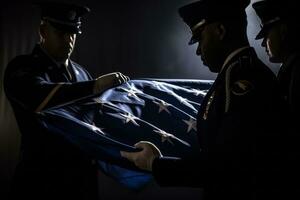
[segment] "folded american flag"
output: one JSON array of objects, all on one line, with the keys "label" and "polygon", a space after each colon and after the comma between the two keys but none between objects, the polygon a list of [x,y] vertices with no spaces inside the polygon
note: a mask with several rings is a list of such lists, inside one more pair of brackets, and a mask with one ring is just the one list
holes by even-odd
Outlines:
[{"label": "folded american flag", "polygon": [[196,119],[197,111],[204,96],[211,85],[212,81],[195,80],[149,79],[141,79],[139,80],[132,80],[117,87],[110,89],[99,95],[79,100],[45,110],[39,114],[39,118],[42,124],[51,132],[61,135],[70,142],[76,145],[84,151],[98,160],[99,167],[105,173],[127,187],[133,189],[139,189],[152,180],[151,174],[138,169],[129,161],[121,157],[120,150],[127,151],[136,151],[134,144],[142,140],[154,143],[161,151],[163,155],[175,157],[196,157],[199,149],[196,133]]}]

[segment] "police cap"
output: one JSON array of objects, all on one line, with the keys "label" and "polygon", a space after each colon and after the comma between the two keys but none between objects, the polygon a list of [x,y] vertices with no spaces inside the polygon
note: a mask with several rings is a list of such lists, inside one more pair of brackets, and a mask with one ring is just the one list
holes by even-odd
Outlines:
[{"label": "police cap", "polygon": [[[178,9],[179,14],[187,25],[188,25],[193,32],[202,26],[210,22],[227,19],[232,20],[246,18],[245,8],[250,4],[250,0],[211,0],[201,0],[188,4]],[[189,44],[193,44],[197,42],[195,38],[192,37]]]},{"label": "police cap", "polygon": [[259,39],[264,38],[267,33],[273,25],[283,20],[293,20],[294,16],[298,11],[295,10],[295,8],[299,8],[297,6],[292,4],[292,1],[296,1],[294,0],[287,0],[283,1],[275,0],[262,0],[264,1],[259,1],[252,4],[252,6],[260,20],[261,20],[261,29],[257,35],[255,39]]},{"label": "police cap", "polygon": [[57,2],[42,2],[38,3],[34,4],[38,6],[41,8],[41,19],[47,21],[53,26],[58,29],[61,30],[72,33],[76,33],[80,34],[81,32],[81,17],[85,14],[89,12],[91,12],[90,11],[89,7],[72,4]]}]

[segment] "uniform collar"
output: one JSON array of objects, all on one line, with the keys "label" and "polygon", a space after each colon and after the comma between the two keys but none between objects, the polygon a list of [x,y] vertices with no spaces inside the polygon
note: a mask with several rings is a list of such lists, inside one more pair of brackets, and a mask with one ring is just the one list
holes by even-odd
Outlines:
[{"label": "uniform collar", "polygon": [[241,52],[246,49],[250,49],[251,47],[247,45],[247,46],[242,47],[235,50],[231,53],[229,55],[225,60],[225,61],[222,66],[221,71],[225,68],[225,66],[229,65],[228,64],[233,58],[234,57]]}]

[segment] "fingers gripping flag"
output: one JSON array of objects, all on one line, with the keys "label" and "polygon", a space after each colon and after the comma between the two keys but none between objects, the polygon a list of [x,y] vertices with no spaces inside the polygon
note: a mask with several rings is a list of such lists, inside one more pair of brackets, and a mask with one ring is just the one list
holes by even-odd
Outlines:
[{"label": "fingers gripping flag", "polygon": [[196,115],[203,98],[212,83],[211,81],[189,80],[176,80],[166,79],[158,80],[144,79],[142,80],[132,80],[117,87],[108,90],[97,96],[87,98],[45,110],[38,114],[41,124],[51,132],[62,136],[67,140],[98,160],[99,167],[105,173],[127,187],[134,189],[139,189],[152,180],[152,176],[148,173],[137,169],[133,164],[120,156],[120,150],[127,151],[136,151],[134,144],[142,140],[154,143],[161,151],[163,155],[177,157],[195,157],[200,149],[198,143],[197,138]]}]

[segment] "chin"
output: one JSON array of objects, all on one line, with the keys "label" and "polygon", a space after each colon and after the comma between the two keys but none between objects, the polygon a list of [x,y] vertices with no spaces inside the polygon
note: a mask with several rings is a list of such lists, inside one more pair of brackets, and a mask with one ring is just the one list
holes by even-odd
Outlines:
[{"label": "chin", "polygon": [[215,73],[219,73],[219,69],[218,71],[216,68],[209,66],[207,66],[210,72]]},{"label": "chin", "polygon": [[220,71],[220,67],[216,64],[205,64],[208,68],[210,72],[217,73],[221,72]]},{"label": "chin", "polygon": [[215,73],[219,73],[220,71],[221,70],[211,69],[210,67],[210,72]]}]

